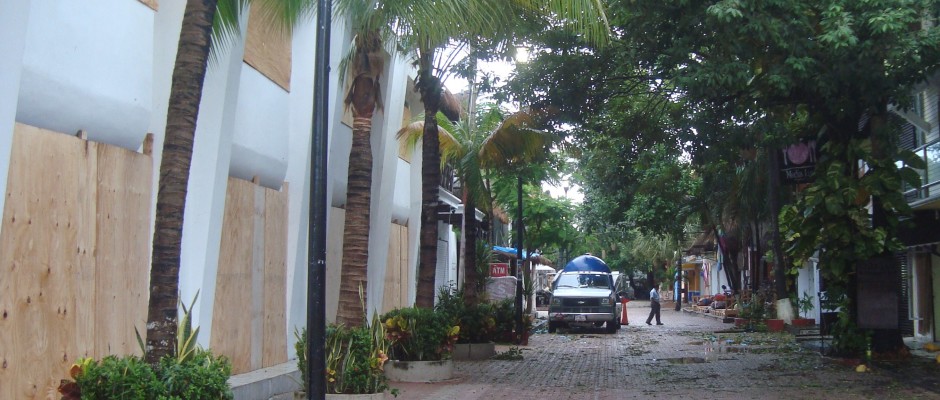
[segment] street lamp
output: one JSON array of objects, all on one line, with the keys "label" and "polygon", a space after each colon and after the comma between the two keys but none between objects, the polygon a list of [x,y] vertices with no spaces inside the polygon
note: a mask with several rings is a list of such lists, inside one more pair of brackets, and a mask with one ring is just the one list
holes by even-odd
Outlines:
[{"label": "street lamp", "polygon": [[[516,335],[516,343],[520,345],[524,334],[523,329],[525,329],[522,312],[523,296],[523,265],[524,261],[523,254],[523,234],[524,230],[523,225],[523,189],[522,166],[517,164],[517,252],[517,256],[515,268],[516,284],[515,303]],[[516,57],[515,58],[517,63],[524,63],[528,61],[528,49],[524,47],[517,47]],[[521,112],[523,108],[521,99],[519,111]]]},{"label": "street lamp", "polygon": [[523,184],[521,167],[517,175],[517,255],[515,275],[517,279],[516,285],[515,302],[516,336],[516,343],[520,344],[524,334],[523,329],[525,329],[523,321],[522,309],[523,287],[522,281],[523,275],[523,234]]}]

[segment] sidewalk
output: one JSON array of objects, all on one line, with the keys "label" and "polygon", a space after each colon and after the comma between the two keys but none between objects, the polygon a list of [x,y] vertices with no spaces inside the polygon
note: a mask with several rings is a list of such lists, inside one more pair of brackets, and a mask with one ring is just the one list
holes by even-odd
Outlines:
[{"label": "sidewalk", "polygon": [[[796,344],[788,334],[749,333],[721,333],[731,326],[716,319],[666,308],[662,310],[663,326],[648,326],[644,323],[649,311],[649,301],[632,301],[628,304],[629,324],[612,336],[597,330],[562,331],[557,334],[538,333],[530,337],[529,346],[521,348],[525,360],[517,361],[492,360],[456,363],[456,378],[449,382],[429,384],[415,383],[391,383],[400,390],[399,399],[511,399],[515,400],[556,399],[693,398],[724,399],[755,398],[768,399],[872,399],[889,398],[940,399],[940,370],[926,372],[935,378],[912,385],[906,383],[893,371],[855,372],[854,368],[803,349]],[[510,346],[499,346],[498,351],[507,351]]]}]

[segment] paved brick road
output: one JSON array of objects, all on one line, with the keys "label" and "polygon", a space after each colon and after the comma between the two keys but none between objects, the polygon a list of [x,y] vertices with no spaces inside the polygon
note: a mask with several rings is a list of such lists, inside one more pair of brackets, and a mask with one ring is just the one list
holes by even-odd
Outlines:
[{"label": "paved brick road", "polygon": [[[731,327],[713,318],[663,308],[663,326],[647,326],[644,322],[649,310],[649,302],[633,301],[628,306],[630,324],[614,335],[605,334],[601,330],[535,334],[522,350],[524,361],[493,360],[456,363],[456,378],[449,382],[430,384],[392,383],[400,392],[399,399],[630,399],[634,398],[685,399],[940,399],[940,369],[935,364],[917,363],[881,368],[865,373],[856,373],[853,368],[801,348],[787,334],[715,333]],[[509,346],[500,346],[499,351],[507,351]]]}]

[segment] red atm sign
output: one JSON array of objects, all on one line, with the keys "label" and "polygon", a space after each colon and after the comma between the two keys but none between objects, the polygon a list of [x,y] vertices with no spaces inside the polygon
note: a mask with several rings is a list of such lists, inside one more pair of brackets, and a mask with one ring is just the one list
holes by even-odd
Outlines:
[{"label": "red atm sign", "polygon": [[490,277],[502,277],[509,276],[509,263],[491,263],[490,266]]}]

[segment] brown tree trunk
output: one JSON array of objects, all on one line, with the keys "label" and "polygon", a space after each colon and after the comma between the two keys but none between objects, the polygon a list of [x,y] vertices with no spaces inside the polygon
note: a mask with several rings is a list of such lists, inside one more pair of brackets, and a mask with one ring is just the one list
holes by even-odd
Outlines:
[{"label": "brown tree trunk", "polygon": [[419,263],[416,296],[416,307],[433,308],[435,296],[435,277],[437,261],[438,227],[438,220],[437,216],[439,201],[438,191],[440,186],[441,173],[438,128],[436,116],[439,109],[442,90],[440,80],[432,75],[431,52],[425,52],[420,57],[418,90],[421,94],[425,115],[422,151],[422,201]]},{"label": "brown tree trunk", "polygon": [[467,191],[466,186],[464,189],[464,208],[462,234],[464,238],[462,242],[463,250],[465,276],[464,283],[464,300],[466,305],[474,305],[478,302],[479,278],[476,249],[477,243],[477,223],[475,213],[475,203],[473,200],[473,195]]},{"label": "brown tree trunk", "polygon": [[364,307],[366,301],[368,256],[373,158],[371,151],[371,138],[372,118],[375,108],[376,82],[372,76],[358,76],[354,81],[351,88],[349,100],[351,100],[354,119],[348,170],[348,184],[347,188],[342,269],[339,300],[337,314],[337,323],[352,327],[363,326],[366,317]]},{"label": "brown tree trunk", "polygon": [[152,257],[146,345],[147,349],[146,360],[155,365],[162,357],[175,355],[178,308],[178,290],[183,217],[190,170],[197,119],[210,48],[212,24],[216,10],[216,0],[188,0],[185,9],[172,81],[164,143],[160,167]]}]

